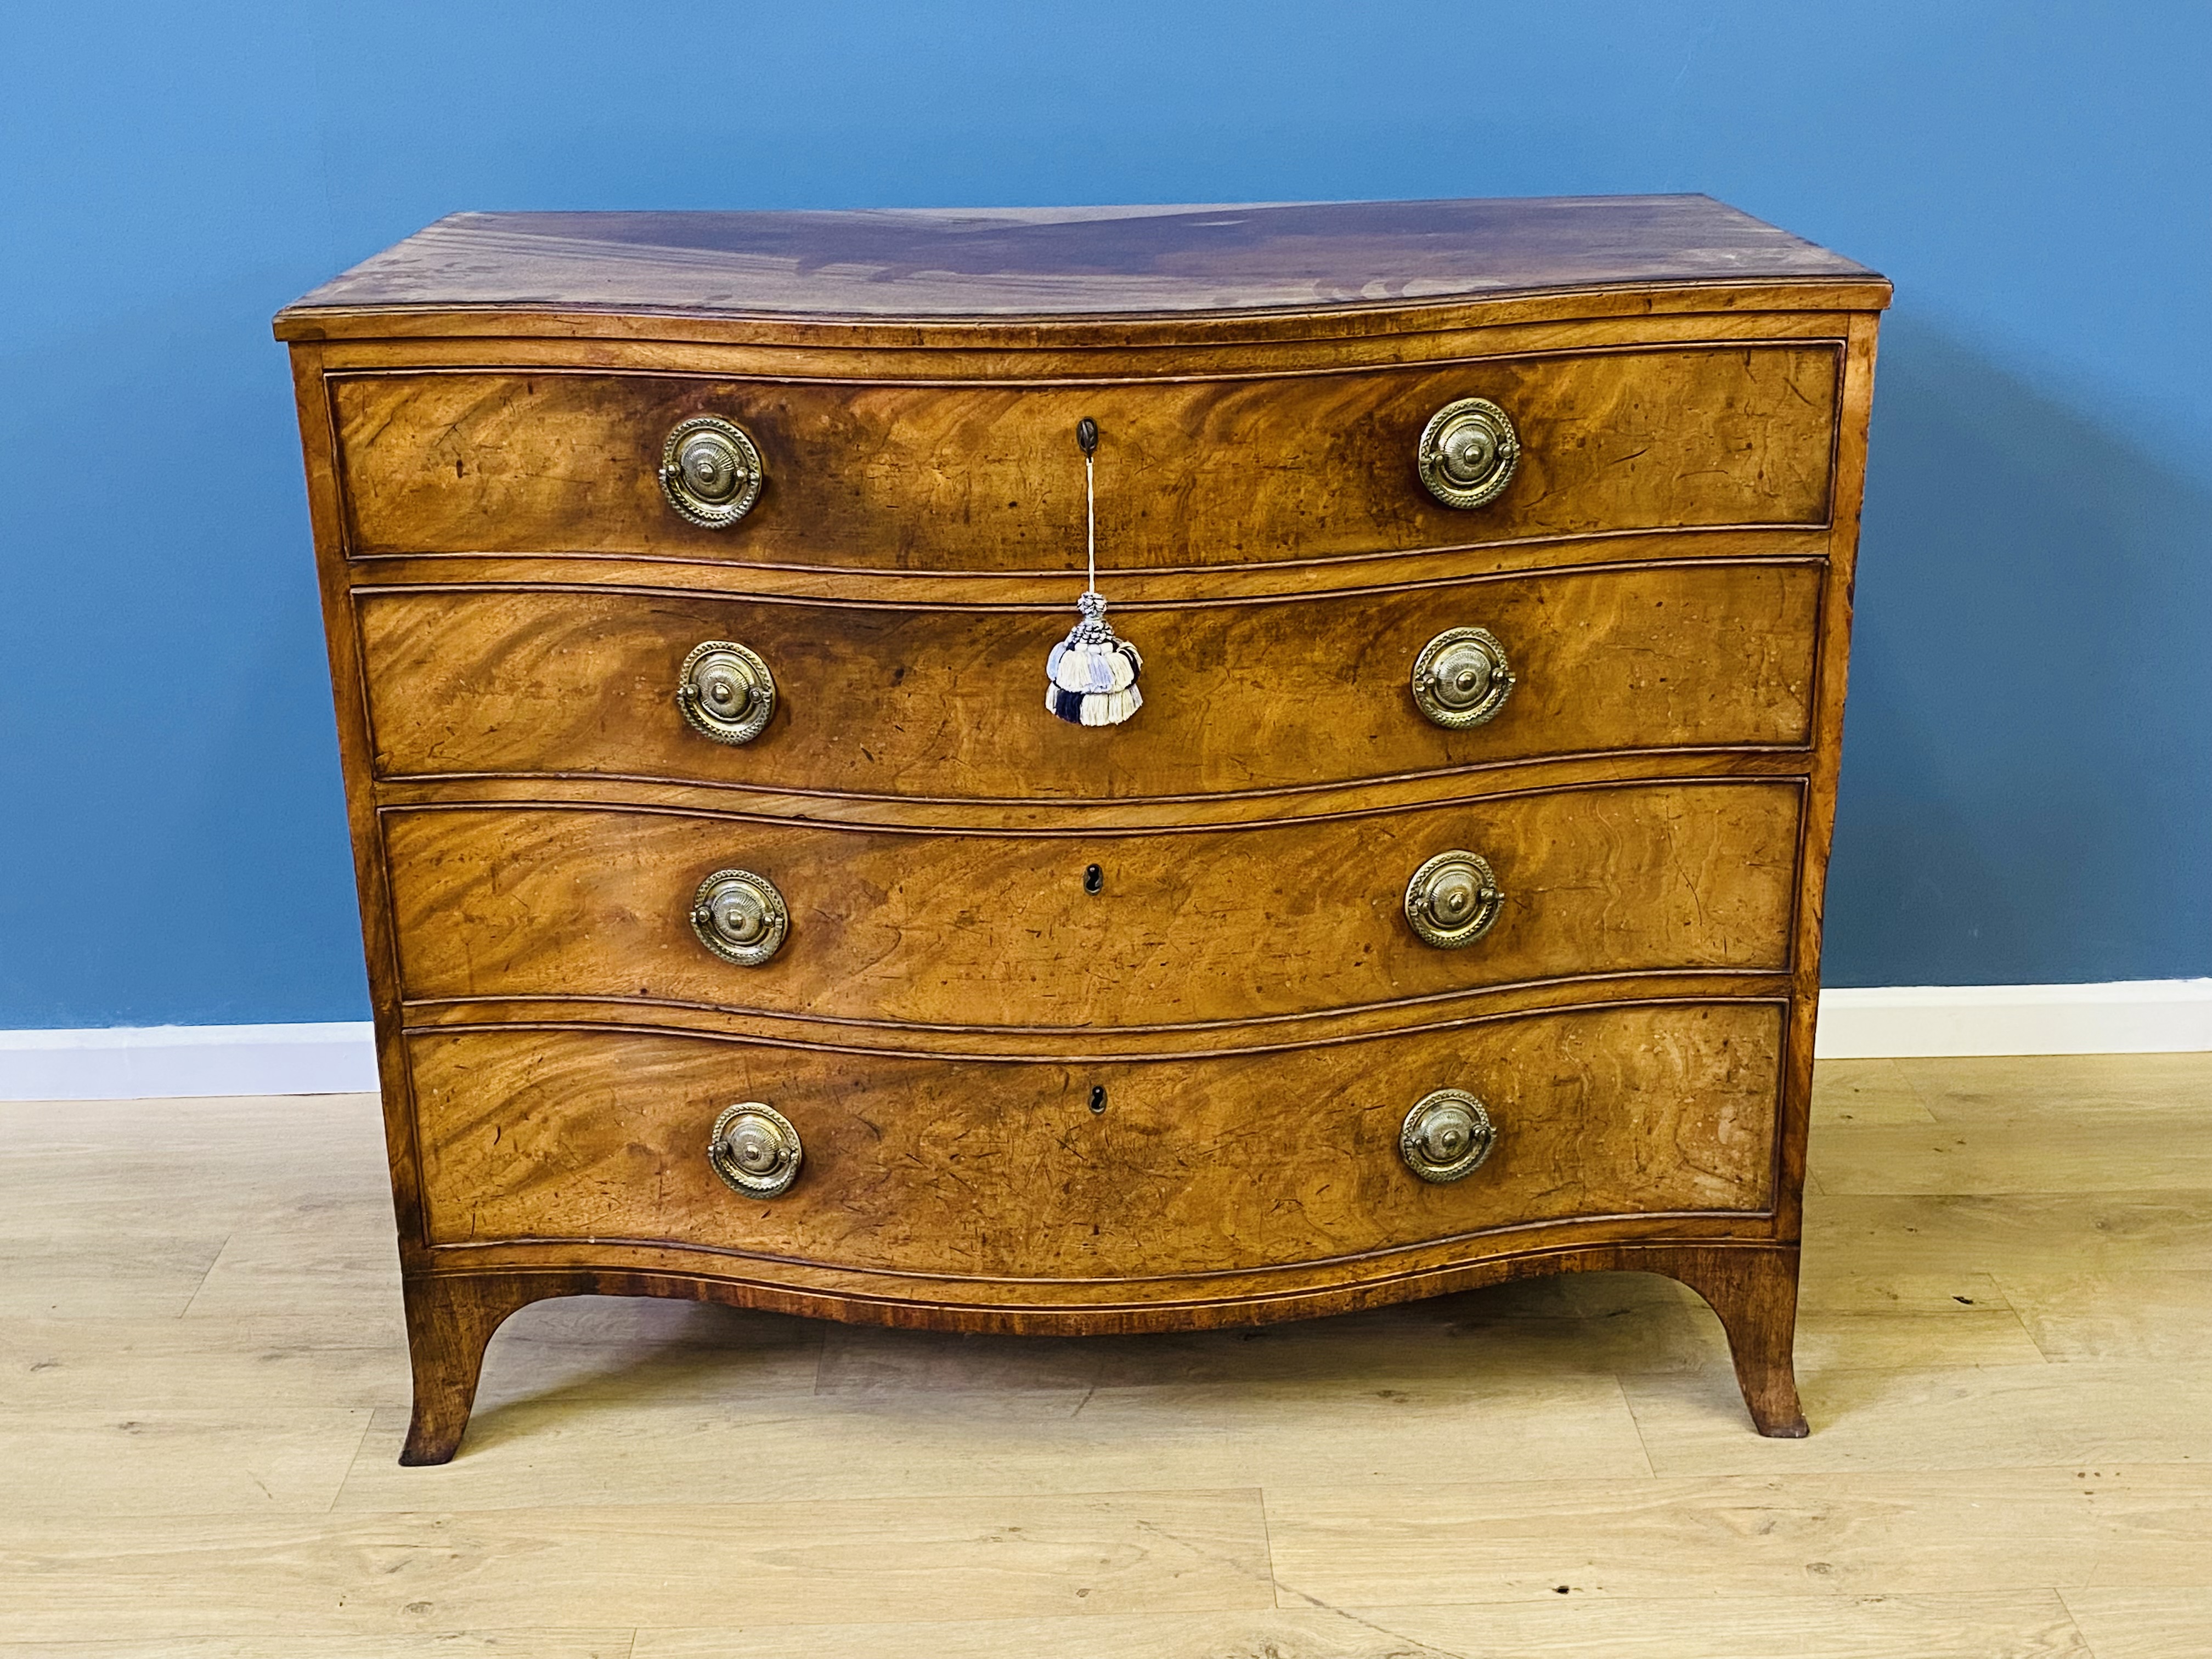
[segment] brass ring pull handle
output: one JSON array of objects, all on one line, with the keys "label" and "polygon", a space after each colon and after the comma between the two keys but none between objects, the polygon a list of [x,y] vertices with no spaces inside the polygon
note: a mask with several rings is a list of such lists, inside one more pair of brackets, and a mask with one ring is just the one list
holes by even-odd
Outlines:
[{"label": "brass ring pull handle", "polygon": [[1414,932],[1429,945],[1447,950],[1471,945],[1491,929],[1501,912],[1504,896],[1486,860],[1470,852],[1455,849],[1437,854],[1422,864],[1407,884],[1404,899],[1405,914]]},{"label": "brass ring pull handle", "polygon": [[1428,1094],[1412,1108],[1401,1126],[1400,1152],[1408,1168],[1423,1181],[1442,1184],[1462,1180],[1484,1162],[1495,1146],[1496,1128],[1482,1101],[1464,1091],[1446,1088]]},{"label": "brass ring pull handle", "polygon": [[716,1175],[732,1189],[747,1197],[775,1198],[793,1186],[802,1166],[804,1153],[799,1132],[785,1116],[763,1103],[748,1102],[732,1105],[720,1114],[710,1136],[707,1157]]},{"label": "brass ring pull handle", "polygon": [[1500,641],[1487,630],[1475,626],[1449,629],[1431,639],[1418,655],[1413,670],[1413,695],[1420,712],[1434,724],[1449,729],[1463,729],[1485,724],[1501,712],[1516,682]]},{"label": "brass ring pull handle", "polygon": [[658,475],[661,490],[672,508],[690,523],[711,529],[727,528],[745,515],[757,501],[765,479],[760,453],[750,435],[738,425],[718,417],[702,416],[681,422],[668,433]]},{"label": "brass ring pull handle", "polygon": [[1447,404],[1432,416],[1422,432],[1417,453],[1417,465],[1422,483],[1437,500],[1450,508],[1468,509],[1488,504],[1505,489],[1521,454],[1521,441],[1510,419],[1498,404],[1481,398],[1466,398]]},{"label": "brass ring pull handle", "polygon": [[697,646],[684,658],[675,699],[685,721],[695,730],[718,742],[731,744],[748,744],[765,729],[775,712],[777,689],[764,660],[742,643],[711,640]]},{"label": "brass ring pull handle", "polygon": [[724,960],[743,967],[763,964],[777,952],[787,934],[789,921],[787,908],[779,890],[768,879],[742,869],[726,869],[708,876],[697,890],[690,915],[694,932],[708,950]]}]

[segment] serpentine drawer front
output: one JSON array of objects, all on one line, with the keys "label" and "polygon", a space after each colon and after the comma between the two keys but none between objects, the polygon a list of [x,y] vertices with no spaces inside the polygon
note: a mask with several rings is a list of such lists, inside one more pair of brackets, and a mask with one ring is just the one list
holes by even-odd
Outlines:
[{"label": "serpentine drawer front", "polygon": [[[1067,437],[1081,416],[1097,419],[1121,467],[1146,479],[1145,492],[1102,503],[1101,536],[1124,566],[1215,565],[1548,536],[1729,525],[1826,525],[1841,356],[1838,343],[1790,341],[1579,356],[1538,355],[1392,371],[1060,387],[831,385],[568,373],[384,374],[335,380],[331,386],[355,552],[363,555],[549,550],[648,553],[707,560],[925,570],[1079,568],[1065,528],[1082,517],[1081,480],[1064,465]],[[1437,500],[1418,471],[1422,431],[1440,409],[1474,392],[1507,411],[1520,441],[1514,480],[1478,520]],[[659,477],[669,433],[699,416],[724,419],[747,435],[765,477],[756,504],[723,527],[671,509]]]},{"label": "serpentine drawer front", "polygon": [[[988,1063],[665,1037],[484,1031],[416,1034],[409,1045],[422,1115],[428,1235],[440,1245],[477,1248],[549,1236],[793,1261],[822,1270],[981,1279],[1118,1280],[1118,1297],[1165,1300],[1190,1290],[1159,1283],[1413,1249],[1472,1233],[1541,1230],[1577,1218],[1697,1212],[1762,1214],[1770,1205],[1784,1008],[1769,1002],[1611,1008],[1530,1016],[1311,1048],[1117,1063],[1054,1060]],[[800,1178],[779,1196],[755,1198],[728,1187],[709,1159],[710,1132],[720,1114],[749,1100],[779,1112],[804,1146]],[[1495,1128],[1489,1155],[1460,1179],[1431,1182],[1410,1170],[1401,1141],[1408,1113],[1428,1094],[1454,1086],[1481,1101]]]},{"label": "serpentine drawer front", "polygon": [[[386,777],[582,774],[827,793],[950,799],[1170,799],[1481,769],[1518,759],[1628,750],[1802,748],[1811,740],[1816,625],[1824,570],[1810,560],[1666,564],[1285,600],[1123,611],[1147,655],[1148,708],[1104,756],[1073,744],[1035,714],[1036,667],[1066,626],[1060,613],[743,601],[510,587],[374,591],[361,605],[361,629],[378,772]],[[1417,687],[1425,650],[1479,629],[1492,641],[1462,704],[1469,720]],[[718,642],[748,651],[743,711],[719,725],[688,715],[682,698],[721,666]]]},{"label": "serpentine drawer front", "polygon": [[[1099,1029],[1274,1018],[1446,995],[1475,987],[1602,975],[1701,970],[1778,974],[1788,969],[1802,788],[1794,781],[1737,781],[1607,787],[1261,826],[1111,836],[941,835],[575,806],[394,809],[385,822],[404,994],[412,1001],[551,997],[630,1000],[866,1023]],[[1495,921],[1465,948],[1433,948],[1407,915],[1407,885],[1428,860],[1462,848],[1486,861],[1501,896]],[[787,908],[787,935],[762,963],[734,965],[700,938],[694,915],[702,885],[722,869],[745,870],[771,884]]]},{"label": "serpentine drawer front", "polygon": [[1755,1426],[1803,1433],[1790,1368],[1823,882],[1832,812],[1880,276],[1704,197],[971,213],[457,215],[287,308],[375,1017],[416,1394],[404,1462],[454,1455],[491,1331],[529,1301],[569,1294],[667,1295],[894,1326],[1037,1334],[1185,1329],[1329,1313],[1559,1270],[1656,1270],[1693,1285],[1718,1310]]}]

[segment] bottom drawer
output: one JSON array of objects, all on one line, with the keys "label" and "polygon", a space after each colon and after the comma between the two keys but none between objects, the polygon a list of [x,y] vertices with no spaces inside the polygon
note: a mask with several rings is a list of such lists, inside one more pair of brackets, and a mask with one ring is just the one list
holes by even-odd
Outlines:
[{"label": "bottom drawer", "polygon": [[[1784,1024],[1778,1003],[1711,1002],[1527,1014],[1450,1029],[1289,1049],[1125,1061],[973,1060],[825,1052],[700,1037],[539,1030],[416,1032],[410,1040],[428,1233],[434,1245],[557,1239],[659,1243],[830,1267],[955,1278],[1084,1279],[1159,1277],[1310,1263],[1531,1224],[1664,1212],[1758,1212],[1770,1207]],[[741,1195],[719,1179],[707,1157],[711,1128],[725,1107],[748,1099],[775,1107],[802,1138],[803,1165],[790,1189],[772,1200]],[[1442,1087],[1466,1090],[1483,1100],[1497,1129],[1492,1152],[1471,1175],[1443,1185],[1416,1177],[1400,1152],[1401,1128],[1413,1103]]]}]

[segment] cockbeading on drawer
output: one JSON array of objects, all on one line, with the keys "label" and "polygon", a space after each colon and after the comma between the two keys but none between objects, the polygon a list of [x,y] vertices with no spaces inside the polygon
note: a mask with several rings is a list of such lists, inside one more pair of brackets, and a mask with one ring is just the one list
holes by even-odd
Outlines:
[{"label": "cockbeading on drawer", "polygon": [[[1747,779],[1557,790],[1404,811],[1339,813],[1247,827],[1168,832],[946,835],[847,828],[688,811],[544,806],[404,808],[384,815],[404,997],[411,1003],[510,1000],[603,999],[865,1024],[1019,1030],[1116,1030],[1187,1027],[1416,1002],[1486,987],[1644,972],[1781,973],[1790,967],[1802,788],[1797,781]],[[771,887],[789,922],[771,955],[740,962],[711,943],[698,915],[712,884],[737,876]],[[1480,860],[1494,894],[1463,915],[1426,892],[1440,854]],[[1437,938],[1413,919],[1425,908]]]},{"label": "cockbeading on drawer", "polygon": [[[513,1238],[629,1241],[882,1272],[1027,1279],[1148,1278],[1282,1267],[1591,1218],[1764,1210],[1771,1201],[1784,1023],[1776,1003],[1644,1005],[1528,1016],[1455,1030],[1237,1055],[1107,1064],[1072,1060],[984,1063],[657,1036],[540,1031],[418,1033],[410,1039],[432,1243],[483,1246]],[[1492,1142],[1486,1156],[1441,1182],[1410,1166],[1405,1143],[1412,1111],[1443,1091],[1480,1100]],[[804,1146],[793,1180],[773,1195],[736,1191],[722,1171],[730,1127],[750,1115],[763,1166]]]},{"label": "cockbeading on drawer", "polygon": [[[497,370],[348,374],[331,380],[351,552],[356,556],[491,552],[638,554],[733,563],[917,571],[1081,570],[1082,480],[1063,453],[1079,418],[1099,422],[1102,465],[1120,482],[1100,495],[1098,534],[1109,562],[1128,568],[1204,568],[1554,537],[1745,525],[1816,527],[1828,523],[1842,356],[1839,342],[1791,340],[1498,358],[1378,371],[1146,382],[884,384]],[[702,419],[738,428],[759,457],[757,500],[734,495],[723,510],[667,482],[672,435]],[[1474,397],[1511,418],[1515,464],[1472,463],[1466,490],[1423,436],[1439,415]]]},{"label": "cockbeading on drawer", "polygon": [[580,775],[896,799],[1119,800],[1250,793],[1472,769],[1552,755],[1802,747],[1809,743],[1823,567],[1802,557],[1698,561],[1396,587],[1268,601],[1117,605],[1116,617],[1146,649],[1147,700],[1139,717],[1109,733],[1071,733],[1037,707],[1036,666],[1066,624],[1064,598],[1022,608],[776,602],[516,585],[364,590],[357,599],[378,772],[386,778]]}]

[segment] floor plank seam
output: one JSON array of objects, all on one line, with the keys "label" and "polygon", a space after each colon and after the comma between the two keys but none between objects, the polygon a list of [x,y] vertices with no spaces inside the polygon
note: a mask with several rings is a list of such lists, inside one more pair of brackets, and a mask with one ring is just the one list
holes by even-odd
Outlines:
[{"label": "floor plank seam", "polygon": [[2084,1653],[2090,1659],[2100,1659],[2094,1644],[2082,1628],[2079,1619],[2063,1588],[2053,1586],[2053,1593],[2067,1616],[2069,1623],[2074,1631]]},{"label": "floor plank seam", "polygon": [[207,1267],[174,1317],[180,1319],[189,1316],[192,1307],[204,1291],[216,1270],[238,1236],[238,1230],[234,1228],[225,1232],[223,1242],[210,1261]]},{"label": "floor plank seam", "polygon": [[1892,1060],[1890,1066],[1908,1092],[1924,1111],[1934,1116],[1936,1102],[1914,1078],[1910,1069],[1899,1062]]},{"label": "floor plank seam", "polygon": [[379,1407],[371,1407],[365,1410],[362,1433],[347,1462],[346,1469],[334,1487],[329,1502],[323,1512],[326,1514],[338,1513],[338,1506],[361,1462],[362,1455],[374,1431]]},{"label": "floor plank seam", "polygon": [[1281,1607],[1282,1588],[1275,1564],[1272,1519],[1270,1515],[1267,1489],[1263,1486],[1258,1492],[1262,1543],[1273,1603],[1279,1610]]},{"label": "floor plank seam", "polygon": [[1283,1585],[1278,1578],[1276,1584],[1276,1610],[1295,1612],[1300,1609],[1282,1607],[1280,1597],[1285,1589],[1309,1609],[1351,1623],[1395,1643],[1410,1644],[1410,1649],[1395,1651],[1391,1659],[1413,1659],[1413,1655],[1434,1656],[1436,1659],[1479,1659],[1479,1656],[1462,1653],[1455,1650],[1440,1648],[1372,1621],[1350,1608],[1338,1607],[1295,1587]]},{"label": "floor plank seam", "polygon": [[1642,1418],[1637,1411],[1622,1373],[1616,1370],[1610,1375],[1618,1396],[1636,1436],[1639,1452],[1644,1462],[1645,1479],[1658,1479],[1657,1464],[1653,1456]]}]

